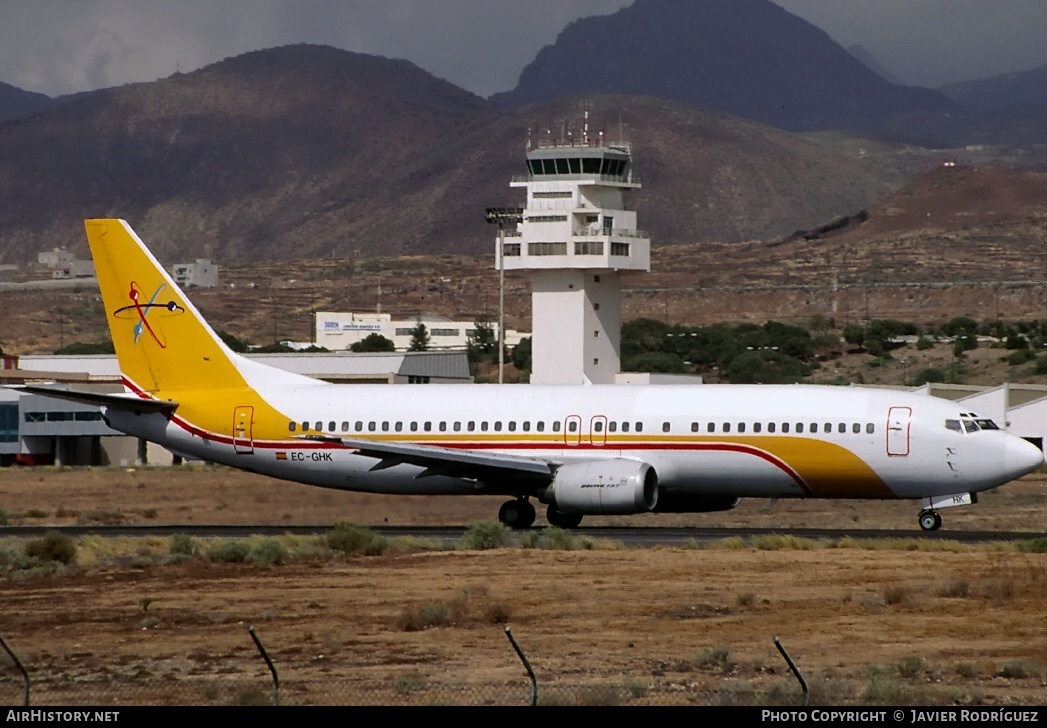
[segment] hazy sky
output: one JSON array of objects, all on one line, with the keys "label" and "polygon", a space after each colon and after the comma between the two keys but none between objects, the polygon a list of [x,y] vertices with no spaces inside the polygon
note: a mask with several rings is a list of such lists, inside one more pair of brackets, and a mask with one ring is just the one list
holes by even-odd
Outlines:
[{"label": "hazy sky", "polygon": [[[612,13],[632,0],[0,0],[0,80],[27,90],[55,95],[159,78],[180,70],[184,72],[252,50],[300,42],[326,44],[357,52],[407,59],[434,74],[482,96],[513,88],[521,70],[542,46],[552,43],[565,24],[582,16]],[[845,47],[860,43],[897,77],[910,84],[928,86],[1032,68],[1047,62],[1047,0],[775,0],[777,4],[819,26]]]}]

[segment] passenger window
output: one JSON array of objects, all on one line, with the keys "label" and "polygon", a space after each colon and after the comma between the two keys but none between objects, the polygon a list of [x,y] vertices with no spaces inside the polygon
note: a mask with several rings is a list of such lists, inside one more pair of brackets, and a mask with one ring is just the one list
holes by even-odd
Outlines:
[{"label": "passenger window", "polygon": [[368,431],[372,432],[376,431],[376,422],[372,421],[371,420],[368,424]]},{"label": "passenger window", "polygon": [[723,431],[724,433],[728,433],[731,431],[731,427],[730,423],[729,423],[724,422],[722,428],[723,426]]},{"label": "passenger window", "polygon": [[753,426],[753,432],[756,433],[760,433],[762,430],[762,423],[758,422],[756,422]]},{"label": "passenger window", "polygon": [[714,433],[715,431],[715,423],[711,422],[707,423],[707,432],[710,433]]},{"label": "passenger window", "polygon": [[740,433],[744,433],[746,429],[746,424],[743,422],[738,424],[738,426],[737,431]]},{"label": "passenger window", "polygon": [[444,432],[447,430],[447,424],[445,421],[441,421],[438,425],[438,427],[439,431]]},{"label": "passenger window", "polygon": [[691,432],[695,433],[699,431],[699,423],[697,422],[692,422],[691,425]]},{"label": "passenger window", "polygon": [[522,429],[525,433],[530,431],[530,422],[525,420],[522,424]]},{"label": "passenger window", "polygon": [[842,422],[838,424],[838,433],[843,434],[847,433],[846,432],[846,424]]},{"label": "passenger window", "polygon": [[636,422],[635,425],[635,431],[638,432],[642,432],[643,430],[643,423],[641,422]]},{"label": "passenger window", "polygon": [[488,422],[486,421],[482,421],[481,423],[480,430],[486,432],[488,429]]},{"label": "passenger window", "polygon": [[418,424],[415,420],[410,423],[410,431],[414,432],[418,431]]},{"label": "passenger window", "polygon": [[295,432],[297,428],[297,423],[292,421],[291,423],[290,421],[288,428],[290,432]]},{"label": "passenger window", "polygon": [[331,432],[335,431],[336,427],[336,423],[334,421],[330,421],[328,424],[328,431],[332,431]]},{"label": "passenger window", "polygon": [[395,431],[400,433],[403,429],[403,422],[399,421],[395,423]]},{"label": "passenger window", "polygon": [[775,433],[776,431],[776,423],[772,422],[768,422],[768,432],[771,433]]},{"label": "passenger window", "polygon": [[475,421],[469,421],[467,424],[467,430],[471,432],[475,430]]},{"label": "passenger window", "polygon": [[872,423],[867,423],[866,426],[866,433],[869,434],[874,434],[875,429],[875,425]]},{"label": "passenger window", "polygon": [[561,428],[561,423],[558,421],[556,421],[552,423],[552,428],[553,432],[560,432]]},{"label": "passenger window", "polygon": [[797,423],[796,426],[796,433],[803,433],[804,431],[804,424],[802,423]]},{"label": "passenger window", "polygon": [[305,420],[302,424],[302,431],[304,432],[308,432],[309,430],[309,422]]},{"label": "passenger window", "polygon": [[827,434],[831,434],[832,430],[832,426],[831,423],[827,422],[823,424],[823,432]]},{"label": "passenger window", "polygon": [[598,420],[593,423],[594,432],[599,433],[603,431],[603,423]]},{"label": "passenger window", "polygon": [[671,426],[670,422],[663,422],[662,425],[662,431],[666,433],[670,432],[671,430]]},{"label": "passenger window", "polygon": [[962,432],[961,427],[959,419],[946,419],[945,424],[946,428],[958,432]]},{"label": "passenger window", "polygon": [[545,427],[544,422],[545,421],[538,421],[537,424],[536,428],[538,432],[544,432]]},{"label": "passenger window", "polygon": [[381,428],[383,432],[388,432],[390,429],[390,424],[387,420],[382,422],[382,426]]},{"label": "passenger window", "polygon": [[612,421],[608,423],[608,431],[613,433],[617,431],[617,423],[614,421]]},{"label": "passenger window", "polygon": [[630,427],[628,422],[623,422],[622,425],[622,432],[628,432],[630,431]]},{"label": "passenger window", "polygon": [[861,427],[859,423],[853,423],[852,426],[852,432],[855,434],[859,434],[861,430]]},{"label": "passenger window", "polygon": [[781,428],[782,433],[788,433],[790,430],[790,424],[788,423],[783,423],[782,426],[782,430]]},{"label": "passenger window", "polygon": [[453,423],[453,430],[456,432],[461,431],[462,427],[461,421],[457,421]]},{"label": "passenger window", "polygon": [[494,431],[501,431],[502,427],[502,422],[500,421],[495,421],[494,424]]},{"label": "passenger window", "polygon": [[423,425],[423,431],[428,432],[432,431],[432,422],[430,421],[426,421]]},{"label": "passenger window", "polygon": [[577,423],[574,421],[572,421],[568,423],[568,431],[573,433],[577,431],[577,427],[578,427]]},{"label": "passenger window", "polygon": [[350,425],[348,421],[343,421],[341,424],[341,431],[344,432],[348,432],[349,430]]},{"label": "passenger window", "polygon": [[511,421],[509,422],[508,423],[508,429],[511,433],[512,432],[516,430],[516,423],[515,421]]},{"label": "passenger window", "polygon": [[355,430],[358,432],[362,432],[364,428],[364,426],[362,421],[357,421],[355,424]]}]

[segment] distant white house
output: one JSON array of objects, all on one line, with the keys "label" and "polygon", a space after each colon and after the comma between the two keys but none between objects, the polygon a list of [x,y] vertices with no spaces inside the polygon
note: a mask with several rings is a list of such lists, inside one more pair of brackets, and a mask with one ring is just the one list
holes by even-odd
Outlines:
[{"label": "distant white house", "polygon": [[172,269],[173,279],[181,287],[215,288],[218,284],[218,276],[219,266],[208,259],[198,259],[193,263],[183,263],[175,264]]}]

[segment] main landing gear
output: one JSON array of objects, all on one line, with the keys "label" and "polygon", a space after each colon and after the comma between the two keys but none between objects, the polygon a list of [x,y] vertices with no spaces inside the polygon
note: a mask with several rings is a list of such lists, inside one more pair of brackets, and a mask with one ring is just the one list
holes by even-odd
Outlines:
[{"label": "main landing gear", "polygon": [[526,498],[517,498],[504,503],[499,510],[498,518],[500,522],[512,529],[525,529],[530,527],[533,523],[536,517],[536,513],[535,509]]},{"label": "main landing gear", "polygon": [[921,511],[918,518],[920,527],[925,531],[936,531],[942,526],[942,517],[936,512],[930,509]]},{"label": "main landing gear", "polygon": [[580,513],[564,513],[557,510],[554,505],[549,505],[547,509],[546,518],[550,525],[565,529],[573,529],[579,526],[584,515]]}]

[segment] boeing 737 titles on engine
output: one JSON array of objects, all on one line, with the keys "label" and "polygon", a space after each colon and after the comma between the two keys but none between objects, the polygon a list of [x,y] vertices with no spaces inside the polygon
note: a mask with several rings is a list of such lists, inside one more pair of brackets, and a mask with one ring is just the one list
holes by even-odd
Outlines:
[{"label": "boeing 737 titles on engine", "polygon": [[173,452],[280,478],[329,488],[390,494],[507,495],[498,517],[505,524],[522,529],[535,522],[534,500],[547,505],[547,521],[560,527],[576,527],[586,515],[718,511],[733,508],[741,498],[922,499],[919,524],[926,531],[941,527],[940,508],[975,503],[977,494],[1032,472],[1044,462],[1041,450],[962,405],[934,397],[881,389],[803,385],[588,386],[490,385],[335,385],[262,365],[230,351],[124,220],[86,220],[86,230],[126,393],[105,395],[27,386],[25,391],[98,404],[111,428],[160,444]]}]

